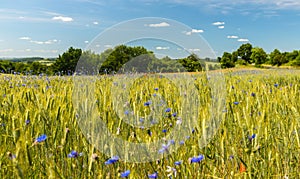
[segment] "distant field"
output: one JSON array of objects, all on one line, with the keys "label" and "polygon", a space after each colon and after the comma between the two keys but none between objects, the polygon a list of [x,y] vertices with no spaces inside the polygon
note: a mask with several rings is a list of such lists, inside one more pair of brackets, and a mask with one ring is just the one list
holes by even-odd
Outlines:
[{"label": "distant field", "polygon": [[[222,109],[222,122],[211,141],[204,147],[199,147],[198,141],[205,132],[205,121],[209,121],[211,116],[211,88],[204,73],[191,73],[200,101],[200,106],[189,110],[200,112],[197,120],[198,126],[190,126],[190,134],[183,136],[185,140],[166,140],[162,150],[157,151],[163,158],[156,161],[144,163],[132,163],[126,162],[126,158],[114,158],[115,153],[112,149],[110,156],[106,156],[97,150],[94,144],[90,144],[83,134],[81,129],[77,122],[80,117],[77,112],[78,106],[74,105],[72,98],[74,87],[73,77],[59,76],[25,76],[0,74],[0,178],[119,178],[128,174],[128,178],[167,178],[171,176],[178,178],[300,178],[300,158],[300,70],[274,70],[241,68],[222,70],[225,77],[224,89],[227,94],[225,104],[226,108]],[[123,140],[138,143],[147,143],[162,139],[169,135],[173,128],[186,119],[182,118],[182,98],[175,83],[165,78],[147,76],[143,76],[135,81],[132,86],[128,88],[128,105],[132,111],[122,111],[124,108],[113,109],[113,98],[111,89],[117,76],[99,76],[95,82],[95,103],[98,111],[96,115],[103,119],[111,133]],[[161,119],[156,121],[152,127],[139,128],[128,125],[118,117],[118,113],[126,114],[132,112],[138,114],[141,118],[150,114],[151,109],[156,107],[155,97],[163,96],[161,103],[167,107],[161,113]],[[174,147],[179,148],[168,156],[168,150]],[[185,80],[178,73],[175,80]],[[124,172],[130,169],[130,174]],[[96,121],[85,121],[93,123]],[[195,91],[186,91],[190,93]]]}]

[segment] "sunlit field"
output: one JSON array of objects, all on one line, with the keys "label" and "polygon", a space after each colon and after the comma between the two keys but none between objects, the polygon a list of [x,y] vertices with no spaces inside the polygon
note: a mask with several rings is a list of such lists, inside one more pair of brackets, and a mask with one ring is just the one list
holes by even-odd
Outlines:
[{"label": "sunlit field", "polygon": [[[199,95],[200,104],[198,109],[189,109],[199,111],[198,126],[192,126],[188,135],[184,136],[185,140],[175,141],[166,141],[166,145],[156,152],[163,157],[156,161],[141,163],[127,162],[125,158],[114,155],[114,151],[108,156],[100,152],[84,135],[78,123],[78,115],[73,102],[74,78],[70,76],[44,76],[0,75],[0,178],[139,178],[299,178],[300,162],[300,71],[294,70],[224,70],[226,95],[226,107],[221,111],[222,121],[216,133],[206,146],[199,146],[198,140],[202,137],[205,127],[202,122],[210,119],[211,96],[207,78],[204,73],[194,73],[190,74]],[[114,83],[114,79],[120,76],[98,76],[95,85],[95,103],[98,111],[96,115],[103,119],[111,133],[125,141],[140,143],[149,143],[165,137],[170,133],[175,126],[180,125],[185,119],[181,115],[181,107],[182,103],[175,84],[164,78],[158,77],[143,76],[135,81],[132,86],[127,88],[129,92],[128,111],[121,108],[115,109],[110,89]],[[127,115],[132,111],[140,116],[139,125],[143,126],[150,109],[155,106],[154,100],[160,96],[164,99],[159,101],[166,107],[160,113],[161,119],[154,121],[149,121],[154,125],[147,127],[136,127],[128,125],[118,117],[118,112]],[[173,146],[179,147],[174,153],[168,153]]]}]

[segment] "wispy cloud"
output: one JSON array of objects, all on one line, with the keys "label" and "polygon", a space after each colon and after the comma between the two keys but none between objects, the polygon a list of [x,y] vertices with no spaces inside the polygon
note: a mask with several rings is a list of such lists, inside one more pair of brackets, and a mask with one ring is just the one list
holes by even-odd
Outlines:
[{"label": "wispy cloud", "polygon": [[163,47],[159,46],[155,48],[157,49],[155,50],[167,50],[171,48],[167,47]]},{"label": "wispy cloud", "polygon": [[193,49],[187,49],[191,52],[200,52],[201,50],[197,48]]},{"label": "wispy cloud", "polygon": [[171,25],[165,22],[160,22],[162,23],[153,24],[149,24],[145,26],[154,27],[167,27]]},{"label": "wispy cloud", "polygon": [[225,24],[225,22],[221,22],[220,21],[212,23],[212,25],[217,26],[221,26]]},{"label": "wispy cloud", "polygon": [[249,42],[249,40],[244,38],[241,38],[236,41],[240,42]]},{"label": "wispy cloud", "polygon": [[74,19],[70,17],[62,16],[55,16],[51,19],[53,20],[65,22],[70,22],[74,21]]},{"label": "wispy cloud", "polygon": [[224,29],[226,27],[224,26],[218,26],[219,29]]},{"label": "wispy cloud", "polygon": [[59,40],[55,39],[45,41],[41,41],[33,40],[29,37],[21,37],[18,39],[22,40],[26,40],[30,42],[31,43],[37,44],[39,45],[48,44],[46,45],[54,44],[59,42]]},{"label": "wispy cloud", "polygon": [[204,31],[205,30],[197,29],[192,29],[191,31],[185,32],[186,35],[190,35],[194,33],[203,33]]},{"label": "wispy cloud", "polygon": [[232,35],[231,36],[227,36],[228,39],[238,39],[238,36]]},{"label": "wispy cloud", "polygon": [[93,22],[94,25],[98,25],[100,23],[96,21]]},{"label": "wispy cloud", "polygon": [[31,40],[31,38],[26,36],[18,38],[21,40]]}]

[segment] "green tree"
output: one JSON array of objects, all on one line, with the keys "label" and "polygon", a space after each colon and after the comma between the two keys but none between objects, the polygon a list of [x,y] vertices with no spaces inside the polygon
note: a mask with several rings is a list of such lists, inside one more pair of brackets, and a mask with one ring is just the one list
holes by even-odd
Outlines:
[{"label": "green tree", "polygon": [[267,56],[266,52],[261,48],[257,47],[253,48],[252,49],[251,53],[252,52],[250,57],[251,61],[255,63],[255,65],[259,66],[260,65],[266,62]]},{"label": "green tree", "polygon": [[78,62],[81,56],[82,52],[82,50],[80,49],[76,49],[72,47],[71,46],[68,50],[61,55],[60,54],[58,58],[52,66],[54,72],[62,72],[65,74],[69,73],[73,73],[74,72]]},{"label": "green tree", "polygon": [[275,50],[269,54],[271,55],[269,55],[271,65],[275,66],[273,65],[275,65],[279,66],[283,64],[283,56],[281,52],[277,49],[273,49]]},{"label": "green tree", "polygon": [[251,57],[250,59],[252,52],[252,45],[249,43],[241,45],[237,51],[239,57],[246,61],[249,64],[253,63],[251,61]]},{"label": "green tree", "polygon": [[233,61],[232,54],[228,52],[224,52],[220,62],[221,64],[221,68],[230,68],[235,67],[235,63]]}]

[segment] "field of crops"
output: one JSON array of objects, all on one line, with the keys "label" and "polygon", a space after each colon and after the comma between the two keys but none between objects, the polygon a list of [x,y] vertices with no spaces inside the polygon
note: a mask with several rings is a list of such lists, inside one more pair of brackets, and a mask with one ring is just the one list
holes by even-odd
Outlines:
[{"label": "field of crops", "polygon": [[[81,109],[88,111],[84,105],[74,103],[74,91],[79,92],[86,87],[74,85],[74,78],[69,76],[44,76],[0,75],[0,178],[141,178],[275,178],[299,178],[300,160],[300,71],[294,70],[240,70],[238,71],[224,71],[225,82],[222,86],[226,93],[225,107],[220,111],[222,120],[214,135],[206,146],[199,145],[199,139],[203,137],[206,128],[205,121],[211,120],[211,93],[212,89],[205,74],[190,74],[196,90],[186,91],[199,95],[199,105],[191,105],[186,108],[181,108],[185,101],[179,96],[184,96],[176,86],[176,82],[167,79],[160,76],[143,76],[135,80],[130,87],[123,86],[118,90],[128,90],[127,99],[115,95],[111,88],[118,85],[116,81],[122,81],[121,76],[98,76],[94,82],[93,96],[96,112],[92,114],[100,119],[87,120],[91,116],[77,113]],[[128,157],[117,156],[118,152],[107,146],[97,146],[97,141],[108,139],[93,129],[88,134],[84,134],[83,126],[97,124],[97,120],[103,120],[109,132],[123,141],[134,143],[150,143],[159,140],[166,142],[154,154],[161,158],[151,161],[145,161],[141,158],[135,162],[129,161]],[[189,126],[188,132],[179,133],[177,138],[169,139],[171,133],[186,120],[183,115],[184,110],[198,111],[197,125]],[[116,148],[129,156],[134,154],[134,150],[122,145]],[[138,117],[126,123],[124,119],[134,112]],[[164,106],[157,109],[156,118],[147,118],[157,106]],[[127,102],[127,104],[117,104],[118,100]],[[177,80],[181,81],[181,76],[175,73]],[[77,101],[84,102],[84,94]],[[132,121],[135,125],[127,124]]]}]

